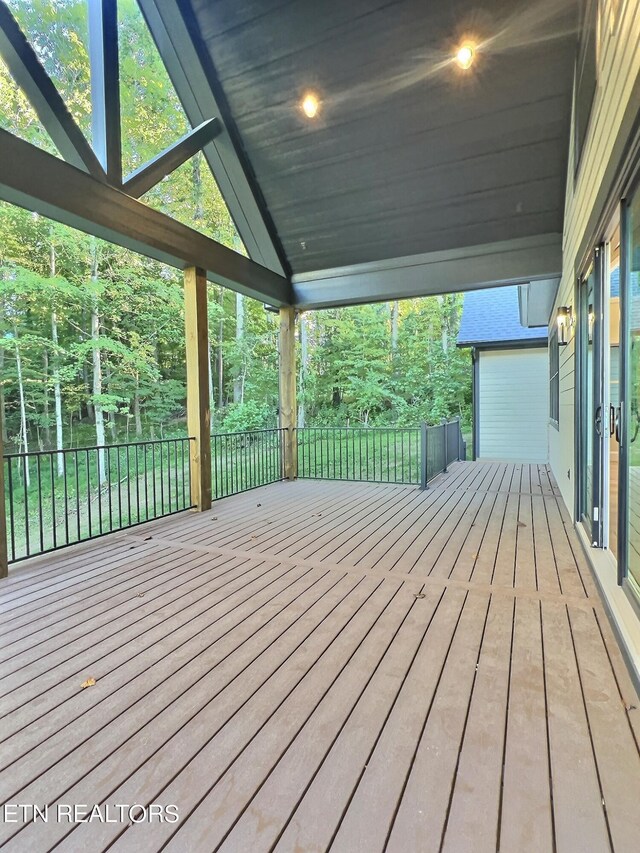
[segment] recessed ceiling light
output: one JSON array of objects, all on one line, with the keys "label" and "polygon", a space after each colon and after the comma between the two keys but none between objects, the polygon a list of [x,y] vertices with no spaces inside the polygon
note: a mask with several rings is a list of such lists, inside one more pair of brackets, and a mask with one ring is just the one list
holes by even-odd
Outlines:
[{"label": "recessed ceiling light", "polygon": [[468,70],[474,62],[475,56],[475,49],[473,45],[469,43],[465,43],[456,51],[455,60],[461,69]]},{"label": "recessed ceiling light", "polygon": [[307,93],[303,99],[300,106],[305,115],[309,118],[314,118],[317,114],[320,106],[318,98],[312,93]]}]

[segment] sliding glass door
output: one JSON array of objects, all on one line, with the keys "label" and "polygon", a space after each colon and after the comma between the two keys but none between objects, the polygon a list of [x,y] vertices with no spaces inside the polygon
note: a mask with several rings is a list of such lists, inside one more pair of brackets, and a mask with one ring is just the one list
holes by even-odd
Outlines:
[{"label": "sliding glass door", "polygon": [[620,532],[622,539],[621,554],[623,558],[622,575],[628,579],[631,590],[640,598],[640,188],[623,207],[623,226],[622,257],[623,277],[621,299],[622,322],[621,329],[622,367],[620,449]]},{"label": "sliding glass door", "polygon": [[608,430],[604,431],[607,444],[604,448],[608,502],[607,511],[608,518],[606,544],[614,560],[618,561],[618,527],[619,453],[620,425],[619,421],[620,389],[620,226],[616,225],[607,248],[603,306],[605,313],[603,328],[605,365],[604,370],[605,376],[608,380],[605,391],[604,411],[608,411]]},{"label": "sliding glass door", "polygon": [[598,247],[594,252],[592,265],[581,281],[579,290],[577,328],[577,337],[580,399],[578,413],[580,426],[576,433],[579,437],[579,515],[593,544],[601,545],[602,499],[602,441],[604,428],[602,367],[603,353],[602,269],[602,248]]}]

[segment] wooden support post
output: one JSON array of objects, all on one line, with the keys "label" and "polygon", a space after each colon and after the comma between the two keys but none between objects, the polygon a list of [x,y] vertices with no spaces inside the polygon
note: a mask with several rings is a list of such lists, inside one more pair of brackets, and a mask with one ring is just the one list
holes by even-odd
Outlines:
[{"label": "wooden support post", "polygon": [[2,433],[2,412],[0,409],[0,578],[6,577],[8,574],[7,532],[6,521],[6,509],[4,479],[4,463]]},{"label": "wooden support post", "polygon": [[211,487],[211,456],[209,380],[207,289],[206,272],[200,268],[190,267],[184,273],[185,327],[187,390],[187,421],[188,435],[194,439],[190,444],[191,501],[198,511],[210,510],[212,500]]},{"label": "wooden support post", "polygon": [[291,307],[282,307],[280,313],[279,352],[280,428],[285,430],[283,445],[284,450],[283,475],[287,480],[296,480],[298,473],[297,435],[296,431],[297,415],[296,392],[296,359],[295,336],[295,309]]}]

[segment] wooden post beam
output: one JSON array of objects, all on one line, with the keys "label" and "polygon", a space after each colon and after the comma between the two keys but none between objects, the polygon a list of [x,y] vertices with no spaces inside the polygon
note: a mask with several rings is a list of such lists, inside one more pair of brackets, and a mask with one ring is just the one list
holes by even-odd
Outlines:
[{"label": "wooden post beam", "polygon": [[89,37],[89,55],[91,72],[92,124],[93,146],[98,158],[112,186],[120,187],[122,183],[122,156],[118,32],[117,0],[89,0],[88,9]]},{"label": "wooden post beam", "polygon": [[190,267],[184,270],[185,328],[187,388],[187,422],[188,434],[192,439],[190,448],[191,502],[198,511],[210,510],[212,500],[211,477],[211,455],[208,340],[207,285],[206,271],[196,267]]},{"label": "wooden post beam", "polygon": [[8,573],[7,527],[6,524],[6,508],[4,482],[4,463],[2,433],[2,412],[0,409],[0,578],[6,577]]},{"label": "wooden post beam", "polygon": [[122,190],[133,197],[138,198],[178,168],[222,132],[222,125],[218,118],[212,118],[187,133],[153,159],[136,170],[125,179]]},{"label": "wooden post beam", "polygon": [[282,307],[280,311],[279,352],[279,364],[280,428],[286,430],[283,443],[284,453],[283,475],[286,479],[295,480],[298,474],[298,464],[296,422],[297,409],[296,396],[296,360],[295,337],[295,307]]}]

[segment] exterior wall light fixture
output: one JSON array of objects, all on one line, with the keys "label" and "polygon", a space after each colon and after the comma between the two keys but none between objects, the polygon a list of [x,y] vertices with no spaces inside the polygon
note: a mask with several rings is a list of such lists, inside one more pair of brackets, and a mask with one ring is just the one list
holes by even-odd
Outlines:
[{"label": "exterior wall light fixture", "polygon": [[593,304],[589,304],[588,309],[588,341],[591,345],[593,343],[593,339],[595,320],[595,315],[594,308]]},{"label": "exterior wall light fixture", "polygon": [[569,332],[570,328],[573,324],[573,314],[571,306],[560,306],[557,311],[558,335],[558,342],[559,346],[565,346],[569,341]]}]

